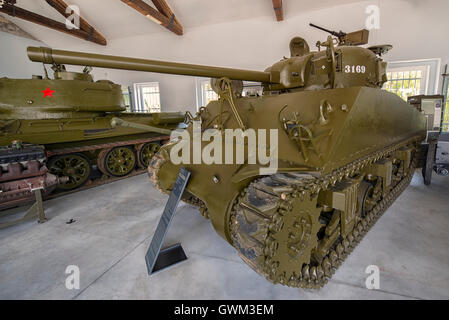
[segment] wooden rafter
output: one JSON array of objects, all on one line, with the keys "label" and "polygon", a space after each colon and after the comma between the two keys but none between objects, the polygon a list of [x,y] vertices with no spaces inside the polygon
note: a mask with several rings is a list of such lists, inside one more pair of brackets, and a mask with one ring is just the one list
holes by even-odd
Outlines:
[{"label": "wooden rafter", "polygon": [[[101,40],[106,44],[106,40],[102,34],[101,34],[83,18],[81,16],[79,17],[80,21],[80,29],[85,32],[86,32],[93,37],[94,37]],[[68,18],[71,14],[67,12],[68,4],[63,0],[45,0],[48,4],[58,11],[61,14],[65,17]]]},{"label": "wooden rafter", "polygon": [[177,19],[170,7],[168,5],[166,1],[167,0],[152,0],[157,9],[167,17],[171,19],[173,18],[175,23],[181,27],[182,30],[182,27],[180,23]]},{"label": "wooden rafter", "polygon": [[157,10],[142,0],[121,0],[121,1],[134,9],[152,20],[178,35],[183,35],[183,29],[181,25],[168,5],[165,0],[152,0]]},{"label": "wooden rafter", "polygon": [[[35,13],[22,8],[16,6],[12,3],[6,2],[1,8],[0,6],[0,11],[9,15],[15,17],[47,27],[52,29],[58,31],[77,37],[81,39],[93,42],[97,44],[103,45],[107,44],[106,40],[101,34],[97,32],[83,19],[80,18],[80,29],[68,29],[65,24]],[[60,8],[59,6],[66,5],[64,1],[60,0],[54,0],[53,2],[58,4],[58,8]],[[81,28],[81,24],[85,27],[89,26],[90,27],[89,31],[86,31]],[[64,10],[64,16],[66,16],[65,9]],[[83,20],[84,23],[81,22]]]},{"label": "wooden rafter", "polygon": [[15,24],[4,17],[0,15],[0,30],[1,32],[5,32],[13,35],[30,39],[34,40],[39,41],[39,40],[28,33]]},{"label": "wooden rafter", "polygon": [[273,6],[276,16],[277,21],[283,21],[283,5],[282,0],[272,0]]}]

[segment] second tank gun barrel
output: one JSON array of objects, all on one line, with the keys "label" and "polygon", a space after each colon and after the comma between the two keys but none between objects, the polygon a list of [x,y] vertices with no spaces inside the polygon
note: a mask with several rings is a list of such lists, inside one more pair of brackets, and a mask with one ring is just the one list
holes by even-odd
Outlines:
[{"label": "second tank gun barrel", "polygon": [[253,81],[265,83],[276,83],[279,81],[273,81],[270,73],[266,72],[238,69],[199,65],[171,62],[115,56],[86,53],[60,50],[54,50],[50,48],[40,47],[28,47],[27,52],[28,56],[31,61],[49,64],[65,64],[127,70],[152,72],[161,73],[202,77],[219,78],[225,77],[234,80],[238,80]]},{"label": "second tank gun barrel", "polygon": [[132,128],[145,131],[152,132],[169,135],[172,133],[172,130],[168,129],[161,128],[143,124],[125,121],[125,120],[115,117],[113,118],[112,118],[110,123],[112,127],[120,127],[118,126]]}]

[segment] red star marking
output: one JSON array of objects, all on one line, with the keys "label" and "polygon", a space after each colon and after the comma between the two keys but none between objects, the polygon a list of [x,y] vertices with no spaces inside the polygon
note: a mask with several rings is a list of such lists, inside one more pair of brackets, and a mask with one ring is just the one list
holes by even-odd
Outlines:
[{"label": "red star marking", "polygon": [[53,96],[53,92],[54,94],[55,90],[50,90],[50,88],[47,88],[47,89],[40,92],[44,93],[44,99],[45,97],[49,97],[52,98]]}]

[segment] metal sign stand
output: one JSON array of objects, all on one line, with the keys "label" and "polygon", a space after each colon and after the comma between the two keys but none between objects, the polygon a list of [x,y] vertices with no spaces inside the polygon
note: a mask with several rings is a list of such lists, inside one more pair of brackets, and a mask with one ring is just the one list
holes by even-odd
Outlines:
[{"label": "metal sign stand", "polygon": [[181,262],[187,259],[187,257],[180,243],[174,245],[167,248],[161,249],[182,195],[190,177],[190,172],[183,168],[181,168],[179,172],[172,191],[170,195],[153,237],[150,245],[145,256],[146,265],[149,275],[173,265]]},{"label": "metal sign stand", "polygon": [[21,218],[10,222],[0,223],[0,229],[12,226],[20,223],[26,221],[30,220],[37,217],[39,223],[45,223],[48,219],[46,218],[43,206],[42,193],[43,188],[37,188],[29,190],[35,195],[35,203],[27,211],[25,215]]}]

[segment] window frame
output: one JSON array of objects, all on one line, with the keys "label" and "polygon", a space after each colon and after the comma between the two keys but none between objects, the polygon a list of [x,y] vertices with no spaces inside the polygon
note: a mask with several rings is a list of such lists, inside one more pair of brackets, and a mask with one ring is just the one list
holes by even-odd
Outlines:
[{"label": "window frame", "polygon": [[161,93],[160,89],[159,82],[146,82],[142,83],[134,83],[133,88],[134,86],[134,104],[135,110],[133,111],[140,113],[155,113],[150,111],[152,110],[147,110],[144,104],[143,99],[143,88],[148,87],[157,87],[157,92],[159,99],[159,111],[157,112],[162,112],[162,108]]},{"label": "window frame", "polygon": [[394,61],[388,62],[387,67],[387,72],[399,72],[408,71],[411,69],[421,68],[425,68],[426,73],[423,77],[420,90],[422,95],[434,95],[438,93],[440,76],[441,62],[441,58],[433,58],[431,59],[426,59],[403,61]]},{"label": "window frame", "polygon": [[[413,79],[410,77],[406,79],[405,78],[397,79],[388,79],[384,86],[384,89],[387,90],[386,86],[388,83],[392,84],[401,81],[415,81],[420,80],[420,91],[415,94],[411,94],[411,96],[416,95],[425,95],[428,90],[428,86],[429,80],[428,82],[429,68],[426,66],[409,66],[411,67],[406,67],[392,68],[387,71],[387,76],[389,72],[390,73],[403,73],[408,72],[410,73],[414,71],[419,72],[422,74],[421,78],[414,77]],[[391,92],[397,94],[396,92],[388,90]]]},{"label": "window frame", "polygon": [[201,107],[206,107],[206,97],[205,93],[203,89],[206,84],[210,84],[211,78],[207,78],[199,77],[197,78],[196,79],[196,104],[197,110],[198,112]]}]

